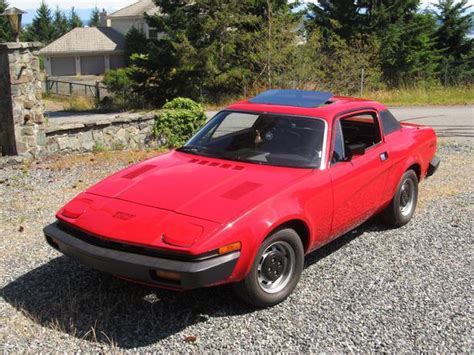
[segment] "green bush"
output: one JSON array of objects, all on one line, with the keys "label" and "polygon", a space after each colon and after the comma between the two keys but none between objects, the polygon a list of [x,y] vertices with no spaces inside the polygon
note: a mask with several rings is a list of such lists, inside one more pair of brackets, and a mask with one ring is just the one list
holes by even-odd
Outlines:
[{"label": "green bush", "polygon": [[205,113],[203,107],[199,104],[192,100],[187,98],[178,97],[169,102],[164,105],[162,110],[155,120],[154,133],[162,145],[170,148],[182,146],[192,135],[200,127],[205,123],[206,119]]},{"label": "green bush", "polygon": [[102,103],[102,108],[109,109],[129,110],[130,109],[144,109],[145,107],[142,97],[134,92],[134,87],[135,83],[130,74],[133,68],[129,67],[124,67],[113,70],[109,70],[105,72],[102,82],[106,87],[108,91],[112,94],[112,98],[109,98],[109,101]]}]

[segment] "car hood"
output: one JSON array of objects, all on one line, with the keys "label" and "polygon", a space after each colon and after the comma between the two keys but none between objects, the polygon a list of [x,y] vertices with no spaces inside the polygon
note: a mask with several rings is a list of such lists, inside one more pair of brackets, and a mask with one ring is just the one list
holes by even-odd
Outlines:
[{"label": "car hood", "polygon": [[291,183],[310,173],[309,169],[286,168],[245,163],[209,158],[175,151],[168,153],[125,169],[91,187],[87,192],[93,194],[166,210],[219,223],[225,223],[287,187]]}]

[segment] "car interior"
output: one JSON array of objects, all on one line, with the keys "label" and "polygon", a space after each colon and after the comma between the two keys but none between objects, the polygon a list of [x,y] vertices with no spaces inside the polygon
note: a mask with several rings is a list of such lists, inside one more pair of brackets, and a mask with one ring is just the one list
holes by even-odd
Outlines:
[{"label": "car interior", "polygon": [[255,115],[254,120],[250,127],[239,129],[232,128],[232,133],[225,133],[219,126],[211,135],[205,146],[232,153],[235,152],[238,159],[254,161],[277,165],[302,166],[312,165],[319,167],[321,159],[321,153],[325,127],[323,122],[319,120],[294,117],[284,117],[277,115],[265,114],[260,116]]},{"label": "car interior", "polygon": [[359,152],[365,152],[366,149],[377,144],[381,141],[381,136],[377,118],[375,113],[364,113],[344,117],[335,123],[336,125],[336,137],[332,159],[332,164],[349,159],[356,148]]},{"label": "car interior", "polygon": [[349,145],[363,143],[367,148],[376,144],[381,141],[380,131],[375,117],[371,114],[365,114],[359,115],[346,117],[340,120],[341,124],[342,132],[344,139],[345,145]]}]

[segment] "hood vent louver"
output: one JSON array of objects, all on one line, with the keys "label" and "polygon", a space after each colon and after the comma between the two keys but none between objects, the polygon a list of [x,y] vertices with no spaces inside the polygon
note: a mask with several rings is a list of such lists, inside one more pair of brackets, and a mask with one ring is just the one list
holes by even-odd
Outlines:
[{"label": "hood vent louver", "polygon": [[200,165],[206,165],[210,167],[217,167],[225,169],[230,169],[239,171],[245,169],[245,167],[240,165],[234,165],[227,163],[211,162],[207,160],[203,160],[195,159],[195,158],[188,161],[191,163],[196,163]]},{"label": "hood vent louver", "polygon": [[248,182],[244,182],[223,194],[223,195],[220,196],[227,199],[235,200],[239,199],[243,196],[247,194],[252,192],[262,186],[260,185],[262,184],[255,183],[246,181]]},{"label": "hood vent louver", "polygon": [[156,167],[157,166],[151,165],[144,165],[122,176],[122,178],[129,179],[133,179],[146,172]]}]

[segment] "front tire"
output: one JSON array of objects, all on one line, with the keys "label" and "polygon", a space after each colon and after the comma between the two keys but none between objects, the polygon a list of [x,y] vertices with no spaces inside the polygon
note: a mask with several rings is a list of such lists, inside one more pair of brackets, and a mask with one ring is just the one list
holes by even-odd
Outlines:
[{"label": "front tire", "polygon": [[404,173],[398,186],[395,194],[389,206],[384,211],[382,215],[386,223],[394,227],[400,227],[408,223],[413,216],[416,208],[418,196],[418,179],[416,174],[413,170],[409,170]]},{"label": "front tire", "polygon": [[250,271],[246,278],[240,282],[235,284],[234,288],[239,297],[248,304],[258,307],[265,307],[272,306],[281,302],[289,296],[296,286],[299,280],[304,264],[304,251],[301,239],[297,233],[292,229],[281,229],[268,237],[262,244],[258,251]]}]

